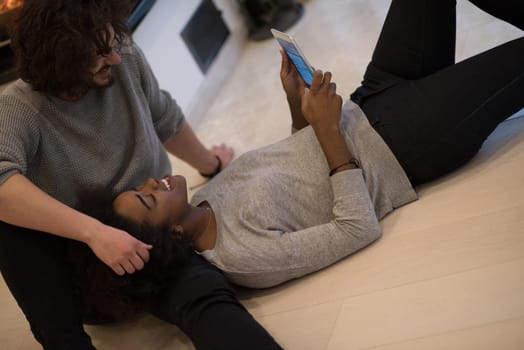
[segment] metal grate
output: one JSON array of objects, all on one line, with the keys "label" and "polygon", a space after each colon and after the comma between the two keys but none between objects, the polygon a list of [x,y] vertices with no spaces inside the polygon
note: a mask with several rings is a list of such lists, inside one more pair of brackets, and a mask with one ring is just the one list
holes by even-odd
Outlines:
[{"label": "metal grate", "polygon": [[222,18],[221,13],[215,6],[211,0],[203,0],[181,32],[181,36],[201,70],[205,74],[211,65],[229,35],[230,32]]}]

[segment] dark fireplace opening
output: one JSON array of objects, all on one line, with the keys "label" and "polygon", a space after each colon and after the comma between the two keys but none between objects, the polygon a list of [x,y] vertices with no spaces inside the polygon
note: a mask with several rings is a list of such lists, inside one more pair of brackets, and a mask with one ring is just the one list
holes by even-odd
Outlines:
[{"label": "dark fireplace opening", "polygon": [[221,11],[217,9],[212,0],[203,0],[188,22],[185,26],[180,34],[200,69],[205,75],[230,33],[221,15]]}]

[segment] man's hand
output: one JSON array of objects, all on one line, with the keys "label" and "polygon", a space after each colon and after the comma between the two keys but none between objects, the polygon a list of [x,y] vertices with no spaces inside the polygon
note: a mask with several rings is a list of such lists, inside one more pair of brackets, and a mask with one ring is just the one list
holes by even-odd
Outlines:
[{"label": "man's hand", "polygon": [[142,269],[149,260],[149,251],[153,247],[138,240],[124,231],[105,225],[101,224],[87,243],[98,258],[111,268],[117,274],[121,276],[127,273],[132,273]]},{"label": "man's hand", "polygon": [[[143,268],[149,259],[149,250],[153,247],[143,243],[125,232],[103,224],[99,221],[69,207],[53,198],[36,186],[24,176],[16,173],[0,186],[0,219],[11,224],[56,235],[62,237],[86,243],[91,248],[95,255],[113,270],[116,274],[132,273]],[[27,212],[33,213],[28,217]]]},{"label": "man's hand", "polygon": [[211,147],[210,152],[215,156],[219,157],[221,162],[221,166],[220,170],[224,169],[232,160],[234,156],[234,152],[233,148],[222,143],[223,144],[213,146]]},{"label": "man's hand", "polygon": [[221,162],[221,166],[219,170],[221,170],[229,164],[233,158],[234,153],[232,148],[224,144],[214,146],[210,149],[207,149],[199,140],[192,129],[186,122],[181,131],[164,142],[164,146],[168,152],[186,162],[192,166],[202,174],[213,174],[217,171],[218,162],[214,155],[219,157]]}]

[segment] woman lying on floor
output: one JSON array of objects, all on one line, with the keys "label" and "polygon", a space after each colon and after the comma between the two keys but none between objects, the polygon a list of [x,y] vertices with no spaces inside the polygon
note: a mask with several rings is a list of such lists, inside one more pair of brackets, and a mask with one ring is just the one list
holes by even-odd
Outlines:
[{"label": "woman lying on floor", "polygon": [[[256,288],[270,287],[321,269],[368,245],[381,235],[379,220],[396,208],[417,199],[414,187],[449,173],[472,158],[497,125],[524,106],[524,38],[517,39],[454,65],[456,0],[393,0],[371,62],[368,67],[362,84],[343,106],[330,73],[316,72],[310,89],[306,89],[285,56],[282,61],[281,78],[289,102],[295,133],[280,142],[242,155],[187,202],[186,182],[182,176],[168,176],[159,180],[150,179],[136,189],[119,194],[111,207],[115,215],[137,225],[145,224],[157,228],[139,239],[154,243],[160,236],[176,244],[190,241],[193,248],[218,267],[236,284]],[[524,29],[524,1],[486,1],[487,7],[480,1],[471,1],[489,12]]]}]

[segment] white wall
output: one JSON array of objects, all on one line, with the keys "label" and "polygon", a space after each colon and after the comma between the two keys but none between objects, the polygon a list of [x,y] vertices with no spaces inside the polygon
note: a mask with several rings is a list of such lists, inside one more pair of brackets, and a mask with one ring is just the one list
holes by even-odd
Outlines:
[{"label": "white wall", "polygon": [[[218,9],[222,11],[223,18],[231,33],[215,61],[204,77],[180,35],[183,28],[200,3],[200,0],[157,0],[150,11],[135,31],[134,39],[144,52],[162,88],[170,92],[185,112],[187,118],[194,124],[198,123],[199,119],[205,111],[200,100],[216,95],[217,80],[223,79],[232,68],[239,55],[239,48],[245,40],[247,30],[236,0],[213,0]],[[207,106],[210,101],[205,101]]]}]

